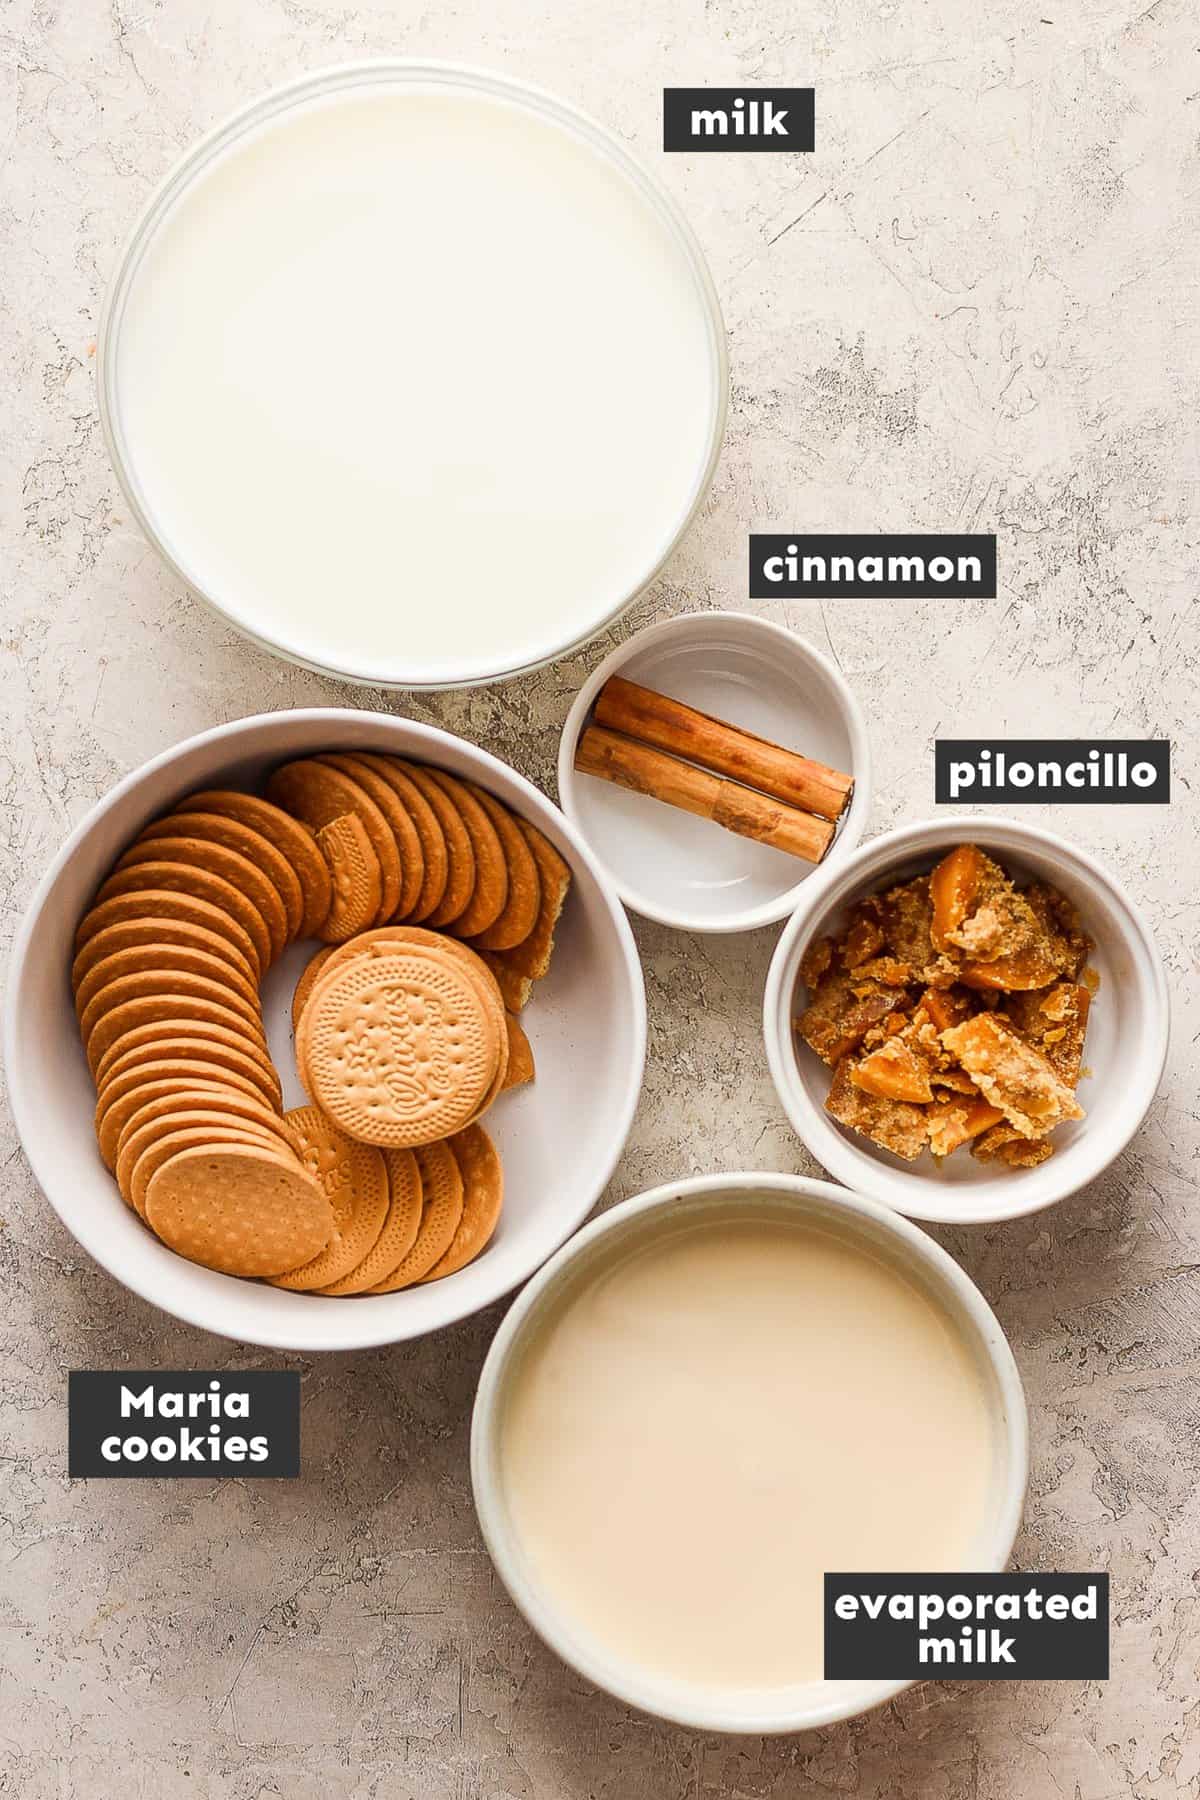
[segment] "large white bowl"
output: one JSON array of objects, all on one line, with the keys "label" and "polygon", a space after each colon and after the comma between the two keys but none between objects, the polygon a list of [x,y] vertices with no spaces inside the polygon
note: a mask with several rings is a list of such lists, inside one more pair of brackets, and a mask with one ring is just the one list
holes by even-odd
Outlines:
[{"label": "large white bowl", "polygon": [[[488,753],[435,728],[386,715],[335,709],[314,709],[253,717],[207,731],[160,755],[117,785],[71,834],[32,900],[14,945],[4,1024],[9,1099],[22,1143],[39,1182],[74,1238],[109,1272],[142,1297],[193,1324],[238,1340],[294,1350],[346,1350],[414,1337],[443,1327],[493,1302],[524,1280],[583,1220],[608,1181],[630,1128],[642,1080],[647,1035],[641,966],[625,915],[590,853],[558,810],[531,784]],[[206,1270],[165,1249],[124,1204],[96,1149],[92,1126],[95,1097],[77,1028],[69,980],[74,930],[118,853],[146,822],[193,789],[221,784],[249,785],[281,760],[327,749],[367,749],[411,756],[475,780],[533,822],[566,857],[574,876],[552,967],[523,1016],[538,1063],[535,1085],[504,1096],[487,1118],[506,1170],[505,1209],[496,1236],[478,1261],[437,1283],[384,1296],[339,1299],[294,1293]],[[291,1059],[290,998],[296,977],[316,945],[296,945],[271,972],[263,992],[268,1038],[291,1105],[303,1102]]]},{"label": "large white bowl", "polygon": [[[606,628],[656,578],[695,518],[712,483],[723,439],[728,399],[728,356],[720,303],[702,249],[682,213],[658,179],[636,159],[619,138],[568,102],[535,86],[498,73],[431,59],[381,57],[320,69],[271,90],[245,105],[189,147],[150,196],[119,257],[108,288],[98,329],[97,376],[100,421],[114,471],[130,511],[159,555],[192,591],[254,642],[305,667],[371,686],[406,690],[448,688],[500,680],[547,665]],[[154,469],[126,430],[121,371],[122,334],[131,297],[165,224],[181,201],[225,157],[282,118],[349,94],[385,92],[481,96],[557,128],[567,140],[586,148],[611,180],[626,190],[629,213],[645,221],[659,255],[691,289],[705,341],[705,357],[694,378],[706,393],[706,415],[691,447],[693,472],[687,490],[645,522],[645,553],[584,613],[563,607],[561,626],[530,636],[514,625],[505,647],[480,657],[456,616],[449,616],[444,648],[436,658],[415,656],[406,647],[402,619],[390,649],[354,650],[309,625],[281,623],[257,604],[252,584],[222,565],[221,544],[204,553],[173,528],[168,508],[155,498]],[[323,343],[315,333],[307,366],[296,369],[297,392],[339,375],[345,347]],[[479,583],[487,584],[488,537],[485,527],[444,549],[447,556],[480,566]],[[424,574],[415,604],[436,609],[439,597]],[[404,234],[408,217],[400,194],[388,231]],[[484,449],[470,479],[486,488],[489,467]],[[397,545],[397,594],[404,595],[404,546]],[[447,231],[470,234],[470,220],[448,219]],[[395,344],[383,343],[378,362],[401,355]],[[487,275],[481,266],[478,287],[486,310]],[[571,588],[571,570],[563,567],[563,591]],[[578,542],[578,555],[587,559],[587,541]],[[569,464],[572,444],[558,446]],[[580,492],[581,518],[590,495]],[[614,317],[615,334],[629,327]]]},{"label": "large white bowl", "polygon": [[[1052,832],[1008,818],[950,816],[893,830],[863,846],[842,865],[810,883],[780,939],[768,975],[764,1004],[764,1032],[768,1063],[784,1108],[797,1133],[824,1168],[846,1184],[914,1218],[953,1223],[992,1222],[1033,1213],[1070,1195],[1102,1172],[1124,1148],[1143,1119],[1161,1080],[1169,1038],[1169,999],[1162,963],[1145,919],[1115,877],[1091,856]],[[1056,1129],[1055,1154],[1038,1168],[1023,1170],[979,1162],[964,1148],[938,1165],[927,1150],[916,1163],[907,1163],[840,1126],[824,1109],[832,1072],[793,1033],[793,1019],[803,1004],[798,970],[807,945],[836,929],[853,900],[929,870],[957,843],[974,842],[1019,877],[1040,877],[1057,887],[1078,909],[1083,927],[1095,943],[1089,962],[1101,978],[1090,1012],[1079,1098],[1088,1116]]]},{"label": "large white bowl", "polygon": [[528,1284],[508,1312],[492,1344],[482,1372],[472,1421],[471,1470],[477,1511],[488,1550],[513,1600],[546,1644],[590,1681],[647,1712],[699,1729],[736,1733],[782,1733],[829,1725],[884,1703],[912,1683],[908,1681],[810,1682],[770,1690],[710,1688],[674,1680],[616,1659],[542,1582],[513,1522],[503,1477],[503,1429],[507,1383],[527,1344],[563,1294],[615,1248],[670,1221],[699,1219],[716,1208],[759,1206],[812,1222],[850,1238],[871,1256],[885,1258],[945,1309],[979,1370],[991,1415],[993,1456],[986,1515],[970,1557],[973,1570],[1003,1571],[1019,1529],[1028,1477],[1027,1417],[1020,1377],[1000,1325],[978,1289],[945,1251],[919,1229],[877,1203],[824,1182],[780,1174],[738,1173],[698,1177],[662,1186],[613,1208],[578,1233]]}]

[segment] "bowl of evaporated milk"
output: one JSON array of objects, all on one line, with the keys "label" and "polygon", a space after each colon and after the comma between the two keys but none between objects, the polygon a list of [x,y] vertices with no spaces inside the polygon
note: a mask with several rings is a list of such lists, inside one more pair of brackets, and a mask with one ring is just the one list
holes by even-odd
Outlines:
[{"label": "bowl of evaporated milk", "polygon": [[559,99],[504,77],[433,62],[386,60],[325,70],[265,95],[193,146],[151,198],[123,253],[106,299],[98,343],[100,411],[114,470],[141,529],[187,585],[257,643],[321,672],[390,688],[445,687],[497,680],[551,661],[604,628],[655,577],[700,506],[715,470],[727,410],[727,355],[719,305],[700,247],[669,197],[612,135]]},{"label": "bowl of evaporated milk", "polygon": [[706,1176],[663,1187],[617,1206],[580,1232],[531,1280],[505,1317],[483,1368],[472,1428],[472,1474],[481,1530],[512,1599],[547,1643],[589,1680],[643,1710],[698,1729],[758,1733],[794,1731],[846,1719],[890,1698],[910,1683],[823,1679],[823,1575],[830,1571],[1002,1571],[1019,1528],[1028,1472],[1027,1420],[1020,1380],[1003,1332],[979,1291],[938,1244],[892,1211],[827,1183],[771,1173]]}]

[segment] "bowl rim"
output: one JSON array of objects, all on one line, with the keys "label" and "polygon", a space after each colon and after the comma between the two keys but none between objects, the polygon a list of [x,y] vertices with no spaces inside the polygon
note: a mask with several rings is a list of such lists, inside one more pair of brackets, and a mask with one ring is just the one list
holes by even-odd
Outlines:
[{"label": "bowl rim", "polygon": [[643,969],[629,922],[607,877],[576,828],[530,780],[486,750],[441,728],[393,714],[322,706],[256,714],[209,728],[165,749],[126,774],[91,807],[67,837],[36,886],[13,939],[3,1012],[2,1043],[8,1101],[20,1144],[39,1187],[73,1240],[112,1278],[161,1311],[218,1336],[280,1350],[311,1354],[372,1348],[444,1330],[501,1299],[532,1273],[483,1284],[481,1293],[451,1303],[439,1323],[412,1333],[387,1322],[384,1309],[344,1307],[345,1325],[334,1341],[311,1342],[302,1330],[262,1330],[259,1335],[215,1323],[202,1298],[195,1304],[167,1304],[148,1280],[130,1278],[107,1253],[102,1217],[77,1221],[66,1216],[54,1192],[57,1181],[43,1153],[37,1096],[28,1085],[19,1039],[23,979],[30,948],[52,894],[67,864],[99,824],[150,778],[193,751],[227,741],[233,761],[238,738],[271,726],[281,732],[298,725],[333,733],[365,723],[414,734],[436,763],[439,748],[448,744],[479,759],[481,776],[497,770],[529,800],[535,824],[549,811],[595,884],[613,925],[630,1004],[634,1041],[621,1102],[595,1191],[585,1207],[561,1214],[551,1255],[590,1213],[608,1184],[627,1143],[643,1085],[647,1043],[647,1015]]},{"label": "bowl rim", "polygon": [[[911,1218],[956,1225],[993,1224],[1038,1213],[1078,1192],[1114,1162],[1141,1126],[1161,1082],[1169,1046],[1170,996],[1160,952],[1143,913],[1119,879],[1089,852],[1050,829],[1005,815],[954,814],[928,818],[889,830],[863,844],[826,879],[824,873],[806,894],[782,933],[771,961],[763,995],[763,1035],[765,1052],[780,1103],[791,1125],[815,1159],[841,1182],[867,1193]],[[1079,1171],[1052,1185],[1041,1197],[1031,1198],[1026,1184],[1015,1181],[1009,1201],[984,1200],[982,1186],[941,1186],[922,1176],[922,1171],[892,1171],[843,1136],[814,1104],[800,1076],[790,1025],[799,964],[808,937],[831,905],[831,890],[843,887],[848,892],[863,872],[883,881],[889,863],[900,863],[956,842],[977,841],[985,847],[1011,848],[1019,857],[1022,843],[1050,853],[1086,884],[1105,894],[1128,939],[1138,943],[1151,976],[1150,1048],[1131,1073],[1137,1078],[1130,1084],[1141,1106],[1133,1109],[1124,1130],[1104,1150],[1080,1162]],[[832,904],[840,904],[844,893],[832,894]]]},{"label": "bowl rim", "polygon": [[786,625],[734,608],[677,614],[641,629],[615,647],[594,670],[573,700],[560,735],[557,772],[561,807],[583,837],[589,837],[579,808],[574,761],[575,746],[601,686],[637,652],[662,639],[712,625],[733,627],[786,647],[817,668],[834,693],[849,737],[854,792],[824,862],[774,899],[716,917],[659,905],[601,859],[609,880],[626,906],[637,914],[674,929],[702,935],[720,935],[755,930],[778,923],[792,914],[805,890],[824,873],[841,866],[859,842],[869,819],[873,781],[869,735],[862,707],[835,662]]},{"label": "bowl rim", "polygon": [[[489,685],[530,674],[572,654],[620,619],[658,578],[690,529],[708,496],[723,446],[729,406],[728,335],[715,283],[700,241],[670,191],[617,134],[574,103],[545,88],[504,72],[450,59],[381,55],[339,61],[274,85],[224,114],[175,158],[141,205],[120,247],[104,292],[97,328],[96,391],[102,436],[120,491],[146,541],[192,596],[258,647],[310,672],[385,691],[433,692]],[[390,82],[438,81],[507,99],[568,129],[610,160],[659,214],[677,242],[695,280],[698,299],[706,318],[713,361],[714,389],[706,452],[698,467],[691,498],[652,564],[593,626],[541,654],[490,670],[395,674],[322,661],[268,633],[237,610],[209,595],[176,557],[142,501],[121,423],[116,362],[123,312],[141,257],[170,207],[214,157],[246,133],[307,100],[359,86]]]},{"label": "bowl rim", "polygon": [[824,1180],[785,1173],[742,1171],[688,1177],[662,1184],[617,1204],[586,1225],[549,1258],[515,1298],[491,1343],[480,1374],[471,1421],[470,1472],[480,1530],[492,1561],[513,1603],[547,1645],[584,1678],[637,1709],[680,1725],[736,1735],[789,1733],[838,1723],[879,1707],[916,1683],[910,1679],[864,1684],[872,1690],[867,1700],[830,1699],[823,1705],[772,1711],[670,1700],[665,1706],[650,1681],[614,1671],[560,1623],[555,1610],[526,1578],[504,1532],[505,1505],[496,1468],[500,1441],[499,1410],[511,1353],[522,1326],[563,1271],[595,1242],[636,1216],[712,1194],[728,1193],[732,1199],[766,1191],[798,1202],[814,1199],[856,1218],[868,1220],[905,1245],[945,1291],[953,1295],[973,1324],[1000,1391],[1009,1469],[995,1530],[995,1551],[987,1570],[999,1572],[1007,1566],[1021,1524],[1029,1477],[1028,1411],[1019,1370],[1003,1329],[982,1291],[946,1250],[917,1225],[879,1201]]}]

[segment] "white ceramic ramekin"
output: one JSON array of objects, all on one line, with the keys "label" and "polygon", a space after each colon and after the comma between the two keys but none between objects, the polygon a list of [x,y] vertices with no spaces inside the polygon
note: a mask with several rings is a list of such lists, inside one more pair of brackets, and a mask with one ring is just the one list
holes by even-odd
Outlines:
[{"label": "white ceramic ramekin", "polygon": [[680,930],[709,934],[753,930],[789,916],[819,871],[796,858],[731,833],[720,826],[574,770],[575,749],[604,683],[616,673],[853,775],[854,793],[820,871],[840,865],[862,836],[872,800],[869,737],[859,704],[834,664],[785,627],[750,613],[713,611],[673,617],[635,634],[604,659],[581,689],[568,713],[559,742],[558,781],[562,807],[597,855],[627,906],[641,915]]},{"label": "white ceramic ramekin", "polygon": [[[437,60],[388,57],[333,66],[277,87],[237,111],[191,146],[151,195],[123,248],[107,290],[98,329],[97,376],[100,421],[113,468],[127,503],[142,532],[179,579],[224,618],[261,647],[317,672],[375,687],[415,690],[469,686],[507,679],[546,665],[580,646],[618,618],[655,579],[687,531],[707,495],[719,458],[728,406],[728,359],[725,329],[717,294],[702,249],[684,216],[666,190],[614,134],[574,106],[536,86],[494,72]],[[203,575],[172,542],[170,530],[145,499],[123,426],[118,361],[122,318],[134,278],[161,222],[193,182],[232,146],[287,110],[351,89],[381,84],[440,87],[502,99],[554,122],[595,150],[657,212],[688,270],[707,323],[711,364],[712,400],[706,443],[700,448],[692,491],[678,518],[664,519],[658,551],[625,592],[614,593],[604,613],[532,656],[520,652],[491,668],[473,663],[468,641],[434,670],[414,663],[404,655],[402,619],[397,626],[397,657],[390,661],[336,663],[300,636],[269,635],[248,611],[228,595],[207,589]]]},{"label": "white ceramic ramekin", "polygon": [[640,1709],[697,1729],[733,1733],[783,1733],[827,1725],[883,1704],[911,1682],[814,1682],[763,1691],[708,1689],[616,1660],[540,1581],[513,1524],[506,1497],[503,1469],[503,1426],[506,1384],[530,1338],[564,1291],[622,1240],[682,1217],[698,1217],[714,1208],[760,1203],[853,1235],[870,1253],[887,1257],[943,1307],[960,1331],[984,1381],[993,1427],[993,1469],[986,1520],[971,1565],[982,1572],[1004,1570],[1019,1528],[1028,1476],[1027,1416],[1020,1378],[1002,1329],[982,1295],[956,1263],[924,1233],[874,1201],[822,1182],[778,1174],[739,1173],[694,1178],[657,1188],[611,1209],[570,1240],[527,1285],[509,1310],[492,1344],[481,1375],[472,1424],[471,1465],[476,1507],[487,1547],[506,1588],[531,1625],[554,1651],[588,1680]]},{"label": "white ceramic ramekin", "polygon": [[[810,883],[780,940],[768,974],[764,1003],[764,1035],[768,1061],[781,1102],[796,1132],[821,1165],[845,1184],[914,1218],[951,1223],[993,1222],[1036,1212],[1070,1195],[1100,1174],[1124,1148],[1143,1120],[1160,1082],[1169,1038],[1169,1001],[1163,966],[1146,921],[1118,881],[1096,859],[1049,831],[1010,818],[947,816],[886,832]],[[1084,928],[1096,945],[1089,960],[1101,978],[1090,1012],[1079,1098],[1088,1117],[1058,1127],[1055,1155],[1035,1169],[1021,1170],[979,1162],[964,1148],[938,1165],[928,1153],[908,1164],[839,1126],[823,1108],[832,1073],[793,1033],[793,1019],[805,1003],[798,970],[808,944],[836,929],[845,910],[854,899],[929,871],[956,843],[975,842],[1018,877],[1039,877],[1058,887],[1077,908]]]},{"label": "white ceramic ramekin", "polygon": [[[188,1322],[236,1340],[301,1351],[347,1350],[424,1335],[477,1311],[518,1285],[579,1225],[600,1195],[624,1146],[639,1096],[645,1058],[646,1020],[642,970],[626,916],[590,853],[561,813],[530,783],[491,755],[438,729],[387,715],[336,709],[313,709],[251,717],[210,730],[165,752],[120,782],[72,832],[35,894],[14,943],[4,1021],[4,1047],[9,1099],[22,1143],[37,1178],[68,1230],[103,1267],[136,1293]],[[487,1118],[506,1170],[505,1208],[496,1236],[479,1259],[445,1280],[384,1296],[336,1299],[287,1291],[209,1271],[167,1250],[124,1204],[97,1151],[92,1126],[95,1096],[79,1037],[69,980],[75,927],[116,857],[144,824],[195,788],[251,784],[269,768],[292,757],[336,748],[390,752],[422,760],[477,781],[543,831],[571,865],[573,881],[550,970],[524,1015],[538,1064],[535,1084],[503,1097]],[[271,971],[262,994],[267,1033],[289,1106],[305,1102],[294,1073],[289,1006],[295,979],[317,945],[295,944]]]}]

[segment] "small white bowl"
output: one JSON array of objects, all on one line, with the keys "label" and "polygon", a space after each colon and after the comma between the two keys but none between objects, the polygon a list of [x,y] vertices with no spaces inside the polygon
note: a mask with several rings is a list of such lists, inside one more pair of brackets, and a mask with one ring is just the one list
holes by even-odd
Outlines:
[{"label": "small white bowl", "polygon": [[[1169,999],[1161,960],[1144,917],[1115,878],[1091,856],[1050,831],[1010,819],[961,815],[916,823],[881,835],[811,885],[780,939],[769,971],[763,1006],[766,1054],[780,1099],[796,1132],[823,1167],[844,1183],[914,1218],[949,1223],[993,1222],[1034,1213],[1070,1195],[1100,1174],[1119,1154],[1141,1124],[1161,1079],[1168,1043]],[[1101,979],[1089,1016],[1080,1099],[1088,1116],[1055,1130],[1056,1154],[1036,1169],[1022,1170],[978,1162],[965,1148],[938,1164],[927,1151],[916,1163],[906,1163],[842,1127],[824,1109],[832,1072],[793,1033],[793,1019],[803,1004],[798,967],[810,941],[836,930],[847,907],[859,897],[929,871],[956,843],[975,842],[1018,877],[1039,877],[1059,888],[1078,909],[1083,928],[1095,943],[1089,962]]]},{"label": "small white bowl", "polygon": [[[195,736],[126,777],[84,819],[62,848],[31,902],[14,944],[4,1024],[8,1093],[19,1135],[36,1177],[67,1228],[90,1255],[131,1290],[183,1320],[239,1341],[301,1351],[351,1350],[435,1331],[488,1305],[522,1282],[585,1217],[609,1180],[630,1128],[642,1081],[646,1039],[644,980],[628,921],[585,845],[555,807],[530,783],[485,751],[437,729],[387,715],[336,709],[313,709],[251,717]],[[494,1240],[477,1260],[445,1280],[386,1296],[335,1299],[287,1291],[209,1271],[167,1250],[125,1206],[97,1151],[92,1125],[95,1097],[76,1023],[69,978],[76,925],[117,855],[145,823],[191,790],[220,784],[249,785],[283,759],[331,748],[366,749],[418,758],[477,781],[534,823],[557,847],[574,872],[553,964],[524,1015],[538,1064],[535,1084],[503,1097],[486,1121],[502,1155],[506,1181],[504,1214]],[[262,994],[268,1037],[289,1106],[305,1101],[293,1072],[289,1003],[294,981],[316,944],[295,945],[270,973]]]},{"label": "small white bowl", "polygon": [[604,659],[577,696],[563,727],[558,762],[559,793],[564,810],[596,854],[626,905],[641,915],[680,930],[707,933],[746,931],[778,922],[792,911],[817,870],[792,856],[741,837],[716,824],[574,770],[575,749],[603,684],[616,673],[853,775],[855,789],[821,869],[839,864],[862,836],[871,803],[869,735],[859,705],[835,665],[784,627],[747,613],[716,611],[674,617],[634,635]]},{"label": "small white bowl", "polygon": [[971,1560],[974,1570],[1002,1571],[1019,1530],[1028,1476],[1027,1415],[1020,1377],[1002,1329],[981,1293],[947,1253],[924,1233],[878,1203],[820,1181],[772,1173],[735,1173],[692,1178],[657,1188],[612,1208],[573,1237],[522,1291],[500,1326],[481,1373],[472,1424],[471,1471],[477,1512],[487,1548],[512,1599],[542,1639],[583,1677],[645,1712],[701,1730],[731,1733],[785,1733],[829,1725],[879,1706],[913,1683],[907,1681],[811,1682],[767,1690],[711,1688],[678,1681],[616,1659],[539,1579],[512,1520],[501,1467],[506,1384],[533,1334],[563,1294],[618,1242],[655,1230],[668,1220],[698,1218],[716,1207],[760,1205],[819,1223],[859,1241],[870,1255],[887,1257],[945,1308],[968,1346],[988,1392],[994,1451],[988,1515]]}]

